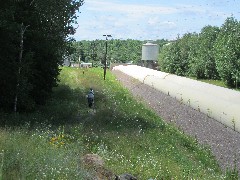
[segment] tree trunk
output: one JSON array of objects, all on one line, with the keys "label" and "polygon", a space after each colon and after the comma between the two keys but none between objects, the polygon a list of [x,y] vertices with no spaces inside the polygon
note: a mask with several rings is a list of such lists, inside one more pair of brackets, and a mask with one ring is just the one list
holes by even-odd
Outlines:
[{"label": "tree trunk", "polygon": [[14,102],[14,111],[16,114],[17,110],[18,98],[20,85],[21,73],[22,63],[23,47],[23,42],[24,34],[28,26],[24,27],[23,23],[21,24],[20,39],[20,47],[19,58],[18,62],[19,62],[18,66],[17,81],[16,88],[16,92]]}]

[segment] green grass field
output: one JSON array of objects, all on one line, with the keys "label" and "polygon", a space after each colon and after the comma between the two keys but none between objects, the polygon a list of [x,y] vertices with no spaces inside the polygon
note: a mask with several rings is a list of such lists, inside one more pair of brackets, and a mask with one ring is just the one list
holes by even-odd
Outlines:
[{"label": "green grass field", "polygon": [[[103,70],[99,68],[87,69],[83,70],[75,68],[68,68],[64,67],[61,72],[59,86],[55,89],[52,97],[44,107],[39,107],[37,111],[29,114],[12,114],[0,113],[0,121],[2,125],[0,132],[0,179],[89,179],[89,174],[85,169],[81,167],[80,159],[84,154],[93,153],[100,155],[104,159],[107,168],[118,174],[128,173],[132,174],[141,180],[154,179],[158,180],[165,179],[238,179],[237,175],[231,172],[226,173],[221,171],[216,161],[207,147],[201,147],[195,139],[189,137],[182,132],[170,125],[166,124],[152,111],[139,102],[133,99],[128,90],[123,88],[111,73],[108,70],[105,82],[103,79]],[[91,86],[95,92],[95,102],[96,114],[89,113],[87,105],[86,94]]]},{"label": "green grass field", "polygon": [[[220,80],[206,79],[198,79],[194,77],[188,77],[188,78],[196,80],[207,83],[218,86],[231,89],[231,88],[228,87],[224,82]],[[240,88],[232,88],[233,90],[240,91]]]}]

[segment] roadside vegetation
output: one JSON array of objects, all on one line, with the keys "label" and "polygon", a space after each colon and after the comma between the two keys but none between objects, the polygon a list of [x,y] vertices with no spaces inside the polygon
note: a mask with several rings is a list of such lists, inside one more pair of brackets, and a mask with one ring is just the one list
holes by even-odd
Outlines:
[{"label": "roadside vegetation", "polygon": [[29,112],[35,110],[36,106],[45,104],[57,82],[57,78],[59,74],[59,65],[62,64],[64,57],[71,53],[70,43],[74,40],[70,37],[76,32],[74,27],[76,23],[77,17],[76,13],[83,4],[83,0],[73,0],[49,1],[47,2],[43,0],[32,1],[24,0],[10,0],[8,1],[2,1],[0,8],[0,109],[5,111],[24,112]]},{"label": "roadside vegetation", "polygon": [[[125,40],[115,39],[109,39],[107,43],[108,61],[108,66],[110,62],[111,63],[125,63],[142,64],[141,60],[142,52],[142,45],[147,42],[149,41],[145,40],[145,41],[130,39]],[[93,66],[98,66],[102,64],[98,62],[102,62],[103,65],[104,63],[104,58],[106,49],[106,40],[83,40],[81,41],[71,43],[74,50],[74,51],[69,58],[72,62],[77,62],[78,64],[79,60],[80,60],[84,62],[89,62],[93,63]],[[165,44],[168,43],[168,40],[160,39],[153,42],[158,44],[160,48]]]},{"label": "roadside vegetation", "polygon": [[[208,148],[200,146],[194,139],[187,136],[176,128],[166,124],[155,114],[141,103],[134,100],[127,90],[122,87],[108,71],[106,81],[103,81],[103,74],[102,69],[98,68],[89,69],[63,68],[60,74],[59,66],[65,61],[70,60],[75,63],[81,60],[85,62],[93,62],[93,66],[101,66],[104,56],[106,41],[102,40],[74,42],[71,36],[75,33],[76,13],[83,4],[84,0],[54,2],[38,1],[11,1],[3,1],[0,7],[0,129],[0,179],[92,179],[91,174],[83,168],[80,162],[81,157],[87,153],[95,153],[104,158],[107,167],[117,174],[130,173],[141,179],[238,179],[237,171],[222,172]],[[187,34],[182,38],[163,47],[167,40],[157,40],[156,43],[160,45],[161,51],[159,63],[163,71],[185,76],[190,76],[199,79],[208,79],[221,80],[229,87],[239,87],[240,72],[239,51],[239,22],[233,18],[228,18],[221,28],[211,27],[205,27],[200,34]],[[129,40],[108,40],[108,62],[140,64],[141,56],[141,45],[146,41]],[[95,105],[96,113],[89,112],[85,96],[91,86],[96,92]]]},{"label": "roadside vegetation", "polygon": [[[198,144],[196,140],[186,135],[176,128],[164,123],[159,117],[141,103],[135,100],[126,89],[122,87],[112,74],[108,70],[105,82],[103,79],[103,71],[99,68],[85,69],[84,74],[82,69],[64,67],[61,72],[59,86],[54,88],[52,96],[45,106],[41,106],[34,112],[26,114],[14,114],[0,113],[0,120],[1,124],[0,135],[0,179],[91,179],[91,175],[85,170],[81,166],[80,160],[83,155],[89,153],[94,153],[100,155],[104,160],[107,168],[117,174],[129,173],[137,177],[141,180],[151,179],[238,179],[237,172],[232,171],[222,172],[209,149]],[[96,113],[91,113],[87,107],[86,94],[91,86],[95,92],[95,103]]]},{"label": "roadside vegetation", "polygon": [[161,71],[167,72],[181,76],[194,77],[201,80],[208,80],[215,83],[213,80],[219,80],[224,83],[224,87],[239,89],[240,81],[240,53],[239,49],[240,43],[239,39],[240,35],[240,22],[233,17],[228,17],[225,21],[221,27],[209,26],[203,27],[200,33],[190,33],[184,34],[181,38],[179,37],[176,41],[169,43],[162,48],[160,52],[159,59],[158,63]]}]

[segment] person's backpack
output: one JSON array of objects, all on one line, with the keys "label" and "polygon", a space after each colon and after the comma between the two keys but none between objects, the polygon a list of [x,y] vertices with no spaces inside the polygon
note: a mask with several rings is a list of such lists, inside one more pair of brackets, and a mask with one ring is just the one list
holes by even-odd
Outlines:
[{"label": "person's backpack", "polygon": [[88,99],[94,99],[94,97],[93,93],[89,92],[88,95]]}]

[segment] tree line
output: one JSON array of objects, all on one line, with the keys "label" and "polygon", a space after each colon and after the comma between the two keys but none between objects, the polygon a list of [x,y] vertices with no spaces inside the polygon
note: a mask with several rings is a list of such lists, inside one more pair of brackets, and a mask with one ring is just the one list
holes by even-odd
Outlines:
[{"label": "tree line", "polygon": [[179,38],[175,41],[165,45],[160,52],[159,58],[159,62],[160,70],[182,76],[190,76],[195,77],[198,79],[211,79],[222,80],[227,86],[232,87],[239,87],[240,77],[240,22],[233,17],[230,17],[225,20],[224,24],[220,27],[211,26],[207,26],[203,27],[200,33],[188,33]]},{"label": "tree line", "polygon": [[[142,45],[147,42],[146,40],[142,41],[140,40],[126,39],[128,40],[114,39],[109,39],[107,42],[107,61],[109,65],[110,61],[112,63],[125,63],[132,62],[133,64],[137,64],[141,63],[142,49]],[[106,40],[97,40],[91,41],[81,40],[83,41],[73,42],[72,46],[75,50],[73,54],[70,56],[70,60],[74,62],[80,62],[78,61],[87,62],[91,62],[95,65],[97,66],[103,64],[104,58],[105,60],[106,44]],[[163,39],[154,41],[154,43],[157,43],[161,47],[169,41]]]},{"label": "tree line", "polygon": [[71,53],[71,45],[72,39],[68,36],[74,34],[75,30],[73,25],[76,23],[76,13],[81,5],[83,4],[83,0],[53,0],[49,1],[41,0],[9,0],[7,1],[1,1],[0,12],[0,109],[14,111],[16,112],[33,110],[36,105],[45,103],[51,92],[53,87],[57,85],[57,79],[59,72],[59,67],[62,63],[63,57]]}]

